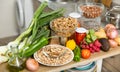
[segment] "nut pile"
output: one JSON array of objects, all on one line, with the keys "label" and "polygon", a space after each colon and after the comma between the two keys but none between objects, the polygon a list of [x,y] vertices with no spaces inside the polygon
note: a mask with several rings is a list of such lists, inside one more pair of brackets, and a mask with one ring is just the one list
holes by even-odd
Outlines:
[{"label": "nut pile", "polygon": [[52,21],[50,25],[51,29],[54,31],[55,31],[56,34],[60,36],[68,37],[69,36],[73,33],[74,33],[76,26],[77,28],[77,23],[78,23],[76,19],[71,17],[61,17],[59,18],[58,18]]},{"label": "nut pile", "polygon": [[87,18],[95,18],[101,15],[102,11],[102,10],[99,6],[91,5],[88,6],[86,5],[82,6],[80,6],[81,10],[83,11],[83,15]]},{"label": "nut pile", "polygon": [[[38,51],[37,53],[38,57],[37,55],[37,61],[38,59],[40,63],[48,66],[58,66],[63,65],[71,61],[72,61],[73,57],[73,54],[70,52],[72,51],[62,46],[58,45],[48,45]],[[47,52],[45,53],[49,55],[46,55],[45,56],[44,52]]]}]

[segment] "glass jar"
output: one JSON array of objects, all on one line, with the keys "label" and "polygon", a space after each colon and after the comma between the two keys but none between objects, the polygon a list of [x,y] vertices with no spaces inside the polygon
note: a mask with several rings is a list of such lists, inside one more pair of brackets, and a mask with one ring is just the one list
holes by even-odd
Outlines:
[{"label": "glass jar", "polygon": [[78,1],[79,3],[79,0],[48,0],[48,7],[54,10],[56,10],[60,8],[63,8],[67,11],[64,12],[64,16],[66,16],[70,13],[75,11],[76,5]]},{"label": "glass jar", "polygon": [[81,14],[76,12],[73,12],[68,15],[71,17],[77,19],[78,23],[77,27],[80,27],[80,24],[83,22],[79,19],[81,18]]},{"label": "glass jar", "polygon": [[100,3],[92,3],[86,2],[88,3],[82,3],[78,5],[78,10],[81,14],[82,12],[82,18],[80,19],[84,22],[80,25],[83,27],[87,29],[93,29],[97,31],[98,30],[99,30],[101,22],[101,16],[104,9],[104,5]]},{"label": "glass jar", "polygon": [[63,45],[65,45],[68,38],[69,37],[74,33],[75,33],[75,29],[76,29],[78,23],[76,19],[71,17],[62,17],[55,19],[50,22],[50,27],[55,34],[60,38],[60,43]]},{"label": "glass jar", "polygon": [[81,28],[76,28],[75,33],[75,40],[77,45],[79,46],[81,42],[82,40],[83,42],[83,40],[86,35],[87,30],[84,28],[83,28],[79,27]]},{"label": "glass jar", "polygon": [[11,56],[9,57],[8,66],[8,67],[11,72],[17,72],[23,69],[24,69],[24,63],[23,59],[19,56],[19,52],[18,47],[17,45],[13,45],[11,46],[10,47],[10,52]]},{"label": "glass jar", "polygon": [[106,12],[106,16],[105,14],[106,20],[107,22],[112,24],[116,26],[116,28],[120,30],[120,6],[113,6],[110,10]]},{"label": "glass jar", "polygon": [[82,24],[81,22],[81,27],[83,27],[89,30],[90,29],[94,29],[96,31],[100,29],[101,23],[101,18],[100,17],[94,18],[87,18],[83,17],[81,18],[83,22]]}]

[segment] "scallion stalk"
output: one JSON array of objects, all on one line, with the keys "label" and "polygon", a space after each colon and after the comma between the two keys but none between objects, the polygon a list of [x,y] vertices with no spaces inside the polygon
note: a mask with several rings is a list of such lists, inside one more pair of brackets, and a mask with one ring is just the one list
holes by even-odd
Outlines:
[{"label": "scallion stalk", "polygon": [[[53,11],[46,13],[43,12],[45,7],[47,6],[47,2],[43,2],[35,12],[32,20],[31,23],[27,29],[17,37],[13,43],[11,43],[12,46],[12,44],[16,44],[20,47],[19,45],[23,42],[24,43],[24,47],[23,45],[19,50],[20,54],[20,56],[25,57],[27,56],[28,57],[38,50],[45,45],[48,44],[48,40],[50,37],[49,38],[50,32],[50,31],[48,27],[50,22],[50,21],[54,19],[62,16],[64,11],[65,10],[61,9]],[[9,43],[8,45],[10,46],[10,45]],[[29,55],[26,55],[27,54]]]}]

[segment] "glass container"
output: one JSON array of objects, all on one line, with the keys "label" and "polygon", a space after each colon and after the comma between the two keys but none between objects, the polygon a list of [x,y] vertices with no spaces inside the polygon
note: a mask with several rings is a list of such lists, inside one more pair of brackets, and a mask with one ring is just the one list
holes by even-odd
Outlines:
[{"label": "glass container", "polygon": [[23,66],[24,62],[23,60],[19,55],[19,51],[17,46],[16,45],[12,45],[11,47],[10,45],[10,49],[11,55],[8,62],[8,66],[10,70],[10,71],[15,72],[22,70],[24,68],[24,64]]},{"label": "glass container", "polygon": [[95,18],[101,16],[102,13],[104,9],[104,5],[101,3],[91,3],[85,2],[87,3],[80,3],[78,6],[78,10],[81,14],[82,11],[82,15],[87,18]]},{"label": "glass container", "polygon": [[82,24],[81,22],[81,27],[83,27],[89,30],[90,29],[94,29],[96,31],[100,29],[101,23],[101,18],[100,17],[94,18],[87,18],[84,17],[80,19],[84,22]]},{"label": "glass container", "polygon": [[55,19],[50,22],[50,27],[53,31],[60,39],[60,43],[63,45],[65,45],[66,42],[68,38],[69,37],[74,33],[76,28],[78,24],[77,19],[70,17],[63,17]]},{"label": "glass container", "polygon": [[117,29],[119,29],[120,31],[120,6],[113,6],[110,10],[106,12],[106,16],[105,14],[106,20],[107,22],[115,25]]},{"label": "glass container", "polygon": [[75,33],[75,40],[77,45],[79,46],[82,40],[83,40],[86,35],[87,30],[84,28],[83,28],[79,27],[81,28],[76,28]]},{"label": "glass container", "polygon": [[69,13],[74,12],[75,12],[76,6],[79,1],[80,0],[48,0],[48,7],[54,10],[61,8],[64,8],[65,10],[64,16],[68,16]]},{"label": "glass container", "polygon": [[87,3],[80,3],[78,6],[78,10],[81,14],[82,12],[82,18],[80,19],[84,22],[80,25],[83,27],[87,29],[93,29],[97,31],[98,30],[99,30],[101,22],[101,16],[104,9],[104,5],[101,3],[91,3],[85,2]]}]

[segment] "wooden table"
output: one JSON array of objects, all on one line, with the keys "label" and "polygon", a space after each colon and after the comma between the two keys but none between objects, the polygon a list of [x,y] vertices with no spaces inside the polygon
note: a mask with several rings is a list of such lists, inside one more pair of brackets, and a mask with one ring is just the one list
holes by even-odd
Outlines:
[{"label": "wooden table", "polygon": [[[67,69],[74,67],[78,67],[77,66],[85,64],[91,62],[101,59],[102,59],[116,55],[120,54],[120,47],[115,47],[117,48],[111,48],[110,51],[106,52],[101,51],[99,52],[93,53],[89,59],[81,59],[81,61],[79,62],[75,62],[73,61],[65,65],[57,67],[53,67],[45,66],[40,64],[40,69],[39,67],[38,71],[35,72],[56,72]],[[0,65],[0,72],[9,72],[9,70],[7,68],[7,63],[4,63]],[[6,40],[10,40],[8,42],[15,39],[17,37],[12,37],[14,38],[0,39],[0,45],[2,43],[4,45],[3,41],[4,43],[5,41]],[[55,43],[59,43],[58,38],[57,39],[55,38],[54,39],[53,38],[51,42],[52,44]],[[25,69],[21,72],[30,72],[26,69]]]}]

